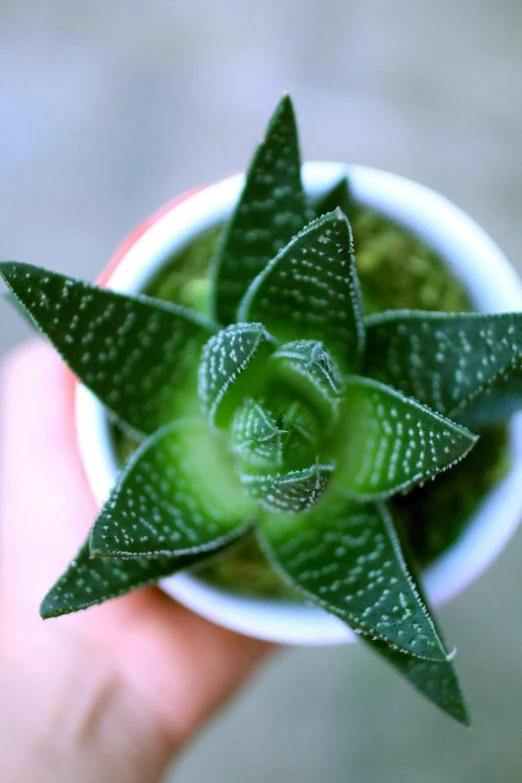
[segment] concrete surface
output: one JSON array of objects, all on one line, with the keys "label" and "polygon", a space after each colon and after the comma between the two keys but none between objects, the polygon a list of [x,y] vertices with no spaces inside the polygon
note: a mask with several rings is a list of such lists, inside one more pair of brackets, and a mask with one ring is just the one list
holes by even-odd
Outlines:
[{"label": "concrete surface", "polygon": [[[522,113],[521,4],[515,0],[394,0],[265,0],[261,3],[236,0],[89,0],[0,0],[0,254],[90,278],[102,267],[115,244],[133,225],[172,195],[243,166],[282,90],[289,90],[296,100],[305,157],[349,160],[379,166],[416,178],[446,194],[482,223],[522,271]],[[522,533],[488,573],[441,614],[448,636],[458,647],[460,669],[476,725],[469,733],[438,714],[379,663],[359,649],[295,650],[276,657],[236,702],[192,743],[167,780],[179,783],[281,783],[285,782],[360,783],[518,783],[522,778]],[[26,336],[26,327],[4,304],[0,311],[0,351]]]}]

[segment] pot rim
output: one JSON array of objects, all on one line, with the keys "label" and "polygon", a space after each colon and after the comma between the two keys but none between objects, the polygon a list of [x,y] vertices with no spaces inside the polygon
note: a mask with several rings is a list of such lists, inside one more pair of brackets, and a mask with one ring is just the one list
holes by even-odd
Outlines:
[{"label": "pot rim", "polygon": [[[484,312],[522,311],[522,283],[496,244],[468,215],[435,191],[398,175],[362,166],[328,162],[310,162],[303,165],[303,183],[309,196],[318,196],[342,176],[348,176],[352,195],[356,202],[372,208],[409,229],[439,253],[466,286],[477,309]],[[211,585],[191,573],[181,573],[160,581],[161,588],[186,606],[210,620],[241,633],[274,642],[305,645],[327,645],[354,641],[357,637],[343,622],[318,607],[280,599],[245,596]],[[230,214],[244,182],[244,175],[238,174],[181,197],[154,215],[117,249],[102,280],[111,288],[123,292],[136,292],[143,289],[170,256],[183,250],[202,232],[217,226]],[[423,572],[422,579],[430,603],[438,607],[460,592],[483,571],[504,547],[522,519],[522,414],[517,414],[510,423],[510,442],[512,466],[508,475],[489,491],[458,540]],[[118,468],[110,437],[109,421],[102,405],[84,386],[77,384],[75,407],[78,445],[90,486],[97,501],[103,503],[115,482]]]}]

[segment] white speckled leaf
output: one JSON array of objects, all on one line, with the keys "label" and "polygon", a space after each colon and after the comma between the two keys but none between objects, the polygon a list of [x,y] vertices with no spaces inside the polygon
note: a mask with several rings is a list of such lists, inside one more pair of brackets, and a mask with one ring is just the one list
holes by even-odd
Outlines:
[{"label": "white speckled leaf", "polygon": [[[198,375],[198,390],[203,410],[211,424],[217,424],[219,410],[225,401],[225,397],[233,391],[239,402],[249,392],[245,382],[247,378],[245,371],[256,369],[251,364],[262,343],[270,339],[262,324],[256,323],[239,323],[231,325],[212,336],[203,348]],[[255,390],[256,384],[253,376],[250,384]],[[224,408],[230,413],[230,404]],[[241,385],[236,381],[241,377]],[[220,420],[227,417],[220,415]]]},{"label": "white speckled leaf", "polygon": [[239,403],[248,395],[251,386],[254,391],[263,376],[262,368],[257,368],[253,360],[262,345],[271,339],[262,324],[233,323],[211,337],[203,348],[198,375],[198,391],[204,413],[208,416],[210,424],[219,424],[233,413],[234,403]]},{"label": "white speckled leaf", "polygon": [[466,726],[471,726],[470,718],[454,665],[451,661],[435,661],[423,660],[400,652],[377,640],[363,639],[377,654],[381,656],[401,674],[423,695],[447,714]]},{"label": "white speckled leaf", "polygon": [[74,373],[123,422],[138,433],[149,434],[162,425],[182,415],[186,415],[185,402],[196,395],[197,359],[201,347],[215,329],[210,323],[183,308],[144,297],[127,296],[29,265],[13,262],[0,263],[0,274],[37,326],[48,338]]},{"label": "white speckled leaf", "polygon": [[340,463],[338,471],[339,484],[360,500],[372,500],[384,498],[422,483],[463,458],[478,440],[466,429],[434,412],[412,399],[379,382],[366,378],[351,376],[346,382],[346,404],[344,418],[343,448],[338,457]]},{"label": "white speckled leaf", "polygon": [[247,399],[237,410],[232,421],[231,434],[232,451],[247,463],[253,466],[276,468],[281,467],[283,456],[282,452],[284,431],[279,428],[271,412],[258,402],[252,399]]},{"label": "white speckled leaf", "polygon": [[278,473],[267,475],[242,473],[241,482],[246,493],[260,503],[265,509],[283,511],[289,514],[301,514],[306,512],[318,502],[328,485],[333,469],[331,465],[321,465],[317,464],[302,470],[295,470],[284,473]]},{"label": "white speckled leaf", "polygon": [[265,137],[258,147],[248,170],[244,188],[232,218],[225,227],[213,264],[213,273],[215,285],[214,316],[219,323],[226,325],[236,320],[237,307],[251,282],[264,268],[268,261],[274,257],[306,223],[308,219],[306,203],[301,181],[301,165],[296,124],[293,107],[289,96],[284,96],[270,120]]},{"label": "white speckled leaf", "polygon": [[509,416],[522,407],[522,313],[490,314],[465,313],[461,314],[444,314],[410,311],[397,311],[375,315],[367,319],[367,350],[365,360],[365,373],[400,390],[441,413],[465,421],[471,426],[484,425]]},{"label": "white speckled leaf", "polygon": [[[426,661],[398,651],[378,640],[361,635],[361,639],[392,666],[423,695],[442,710],[455,719],[466,726],[470,726],[470,718],[453,660],[439,661]],[[429,605],[421,583],[419,579],[412,551],[403,550],[408,567],[416,589],[422,600],[429,610]],[[433,618],[434,625],[439,636],[445,646],[445,641],[435,618]]]},{"label": "white speckled leaf", "polygon": [[329,424],[337,418],[342,396],[343,382],[339,369],[320,341],[300,340],[284,344],[273,353],[270,359],[270,365],[277,370],[278,376],[300,396],[305,396],[320,413]]},{"label": "white speckled leaf", "polygon": [[283,577],[316,603],[340,617],[358,632],[370,635],[413,655],[432,660],[446,660],[446,653],[432,620],[414,585],[405,563],[389,514],[383,505],[358,505],[340,493],[330,493],[304,519],[282,514],[269,514],[262,520],[259,530],[260,542],[270,561]]},{"label": "white speckled leaf", "polygon": [[219,438],[210,434],[206,421],[188,420],[168,425],[148,438],[135,453],[122,473],[116,486],[95,522],[90,535],[91,554],[107,557],[128,557],[190,554],[216,548],[230,540],[244,534],[256,515],[256,505],[243,491],[226,450]]},{"label": "white speckled leaf", "polygon": [[339,210],[314,221],[295,237],[267,266],[252,283],[241,303],[238,314],[240,320],[260,321],[281,342],[307,339],[322,341],[329,353],[340,362],[342,369],[352,371],[357,369],[364,343],[364,333],[359,286],[355,270],[351,230],[345,217]]},{"label": "white speckled leaf", "polygon": [[65,572],[57,581],[45,597],[40,608],[40,614],[43,620],[75,612],[120,596],[138,588],[142,588],[155,584],[161,579],[184,569],[189,568],[218,553],[221,549],[198,553],[193,555],[162,557],[152,559],[142,558],[124,559],[91,557],[88,542],[86,542]]}]

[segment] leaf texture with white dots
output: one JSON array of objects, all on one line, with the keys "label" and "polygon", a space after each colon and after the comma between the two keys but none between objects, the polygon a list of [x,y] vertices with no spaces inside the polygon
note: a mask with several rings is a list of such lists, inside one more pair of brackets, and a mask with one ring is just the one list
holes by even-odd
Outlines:
[{"label": "leaf texture with white dots", "polygon": [[186,420],[168,425],[150,436],[135,453],[120,475],[118,482],[95,522],[90,535],[91,554],[106,557],[131,557],[191,554],[217,548],[233,538],[241,537],[252,523],[257,511],[257,505],[244,493],[229,456],[219,437],[210,434],[206,421]]},{"label": "leaf texture with white dots", "polygon": [[238,316],[240,320],[259,321],[282,343],[297,340],[317,340],[323,342],[325,347],[340,364],[343,370],[353,371],[358,368],[364,343],[361,297],[355,267],[351,229],[345,216],[338,210],[312,222],[291,241],[266,267],[252,283],[240,305]]},{"label": "leaf texture with white dots", "polygon": [[145,297],[124,295],[27,264],[12,262],[1,262],[0,274],[39,330],[45,334],[70,368],[116,417],[137,433],[149,434],[162,425],[188,413],[186,406],[196,398],[197,363],[201,346],[216,329],[211,323],[184,308]]},{"label": "leaf texture with white dots", "polygon": [[367,319],[367,347],[364,372],[369,375],[400,390],[439,412],[465,422],[470,426],[482,426],[508,417],[522,407],[522,313],[490,314],[467,313],[455,314],[443,314],[415,311],[396,311],[374,315]]},{"label": "leaf texture with white dots", "polygon": [[258,147],[248,170],[244,187],[238,203],[229,222],[225,227],[213,263],[214,293],[214,316],[219,323],[226,325],[237,320],[236,313],[239,303],[252,281],[264,268],[269,260],[273,258],[308,221],[309,217],[301,181],[301,163],[295,117],[291,99],[285,95],[271,118],[264,138]]},{"label": "leaf texture with white dots", "polygon": [[262,377],[261,369],[257,372],[253,360],[263,343],[267,343],[270,337],[261,323],[238,323],[230,325],[210,338],[203,348],[198,375],[198,389],[203,411],[207,416],[210,424],[219,425],[233,414],[235,408],[248,392],[250,388],[255,389]]},{"label": "leaf texture with white dots", "polygon": [[272,474],[248,473],[241,474],[241,481],[246,493],[251,497],[257,500],[265,509],[283,511],[289,514],[301,514],[306,512],[316,504],[320,499],[327,487],[333,470],[332,465],[322,465],[318,464],[304,469]]},{"label": "leaf texture with white dots", "polygon": [[383,505],[358,505],[341,493],[331,491],[304,519],[281,514],[268,514],[261,522],[258,533],[261,545],[271,563],[282,576],[314,602],[338,616],[358,632],[369,635],[412,655],[431,660],[446,660],[446,652],[427,609],[422,600],[407,569],[389,513]]},{"label": "leaf texture with white dots", "polygon": [[462,459],[476,443],[477,438],[465,428],[455,423],[386,385],[368,378],[352,376],[346,380],[346,391],[343,429],[338,456],[339,468],[336,480],[355,497],[361,500],[381,499],[421,484]]},{"label": "leaf texture with white dots", "polygon": [[[394,649],[382,642],[365,636],[361,636],[362,641],[368,645],[382,658],[395,669],[426,698],[446,713],[465,726],[471,726],[471,721],[452,656],[447,661],[432,661],[422,660]],[[403,551],[408,567],[416,589],[425,605],[429,608],[429,604],[419,577],[413,552],[407,547]],[[440,638],[446,644],[435,617],[433,619],[435,627]]]},{"label": "leaf texture with white dots", "polygon": [[216,550],[181,556],[165,556],[151,559],[142,557],[130,559],[91,557],[88,541],[86,542],[72,561],[64,573],[46,595],[40,607],[40,614],[43,620],[75,612],[120,596],[135,590],[156,584],[159,580],[196,565],[204,560],[225,550],[226,545]]}]

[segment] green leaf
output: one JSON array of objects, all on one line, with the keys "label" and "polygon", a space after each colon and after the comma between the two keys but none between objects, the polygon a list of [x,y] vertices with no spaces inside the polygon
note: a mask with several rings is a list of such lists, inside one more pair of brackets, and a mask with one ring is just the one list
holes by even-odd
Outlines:
[{"label": "green leaf", "polygon": [[[12,307],[16,310],[18,315],[21,316],[29,327],[34,328],[34,323],[30,316],[28,312],[22,304],[14,294],[9,290],[2,292],[2,298]],[[0,262],[0,271],[1,267],[2,262]]]},{"label": "green leaf", "polygon": [[71,369],[116,417],[137,433],[149,434],[162,425],[188,413],[187,406],[195,395],[196,374],[195,363],[202,344],[215,329],[211,323],[181,307],[140,296],[126,296],[30,265],[14,262],[2,262],[0,272],[9,288],[26,310],[34,323],[48,338]]},{"label": "green leaf", "polygon": [[271,355],[270,365],[275,368],[280,379],[291,386],[296,393],[307,398],[314,408],[320,411],[324,419],[330,424],[337,419],[343,391],[343,379],[336,364],[324,348],[322,342],[309,340],[301,340],[284,344]]},{"label": "green leaf", "polygon": [[452,661],[435,661],[423,660],[390,648],[387,644],[377,640],[370,640],[362,637],[371,648],[397,670],[423,695],[442,710],[459,722],[467,726],[471,725],[469,713],[462,692],[457,674]]},{"label": "green leaf", "polygon": [[321,427],[316,417],[307,404],[299,400],[291,400],[276,394],[271,407],[248,398],[237,410],[232,421],[231,432],[231,447],[239,462],[239,472],[248,474],[255,473],[275,474],[307,469],[316,462],[320,449]]},{"label": "green leaf", "polygon": [[373,500],[390,496],[423,483],[462,459],[478,440],[466,429],[434,412],[414,400],[391,388],[371,379],[352,376],[346,382],[346,403],[342,449],[338,456],[339,466],[337,475],[339,484],[360,500]]},{"label": "green leaf", "polygon": [[[439,661],[431,661],[421,660],[393,649],[378,640],[362,636],[362,640],[391,665],[425,697],[449,715],[466,726],[470,726],[470,718],[453,660]],[[407,542],[403,542],[403,553],[417,592],[429,610],[429,605],[418,572],[413,552]],[[439,636],[445,645],[443,636],[435,618],[433,618],[434,625]]]},{"label": "green leaf", "polygon": [[333,469],[331,465],[321,465],[317,464],[305,469],[267,475],[242,473],[241,480],[243,487],[250,497],[254,498],[266,509],[271,510],[284,511],[289,514],[301,514],[306,512],[318,502],[328,485]]},{"label": "green leaf", "polygon": [[122,595],[134,590],[155,584],[161,579],[193,566],[225,549],[226,545],[218,550],[203,552],[192,555],[160,557],[152,559],[144,558],[124,559],[91,557],[87,541],[65,572],[58,580],[45,597],[40,607],[40,614],[43,620],[71,613]]},{"label": "green leaf", "polygon": [[[317,462],[321,462],[330,449],[323,449],[324,426],[305,401],[277,394],[277,386],[276,393],[271,400],[272,405],[269,409],[265,403],[259,404],[262,412],[258,414],[266,420],[258,422],[259,431],[255,434],[246,432],[243,423],[246,412],[239,412],[232,434],[233,449],[243,462],[242,470],[247,473],[288,472],[308,468]],[[248,410],[251,401],[245,403]],[[266,424],[269,418],[270,425]]]},{"label": "green leaf", "polygon": [[350,219],[353,207],[352,200],[348,178],[345,176],[339,180],[324,194],[315,207],[315,214],[319,217],[340,208],[343,213]]},{"label": "green leaf", "polygon": [[252,466],[267,467],[281,467],[283,459],[283,438],[285,431],[279,428],[271,412],[258,402],[252,399],[248,399],[237,409],[232,422],[231,433],[232,451],[246,462]]},{"label": "green leaf", "polygon": [[274,257],[307,222],[307,208],[301,181],[301,164],[295,116],[290,97],[284,96],[270,120],[265,137],[257,149],[247,173],[244,188],[230,222],[225,226],[213,264],[214,291],[215,299],[213,307],[216,320],[225,325],[240,319],[236,319],[236,310],[243,296],[254,278],[263,270],[269,260]]},{"label": "green leaf", "polygon": [[446,660],[446,653],[432,620],[416,589],[406,566],[392,522],[384,505],[358,505],[339,492],[330,491],[305,518],[273,513],[264,518],[259,529],[260,542],[269,560],[282,577],[313,601],[342,619],[358,632],[373,636],[412,655],[433,660]]},{"label": "green leaf", "polygon": [[216,548],[244,534],[250,526],[256,513],[256,504],[245,495],[221,440],[210,434],[205,421],[185,420],[168,425],[150,436],[135,453],[121,474],[117,484],[95,522],[90,535],[91,554],[106,557],[126,557],[192,554]]},{"label": "green leaf", "polygon": [[494,314],[463,313],[459,314],[443,314],[415,311],[396,311],[376,315],[367,319],[367,351],[365,359],[365,373],[391,385],[441,413],[470,424],[483,426],[508,417],[522,406],[522,313]]},{"label": "green leaf", "polygon": [[479,429],[505,421],[522,409],[522,364],[518,358],[502,375],[475,395],[471,397],[456,410],[452,413],[452,417],[457,421],[467,427]]},{"label": "green leaf", "polygon": [[261,323],[238,323],[229,326],[210,338],[203,348],[198,376],[198,390],[203,410],[207,416],[210,424],[220,426],[230,418],[235,408],[249,392],[251,386],[253,391],[258,389],[263,377],[262,367],[258,367],[258,363],[252,361],[262,345],[271,339]]},{"label": "green leaf", "polygon": [[294,238],[266,267],[253,282],[241,303],[238,313],[240,320],[260,321],[281,343],[305,339],[322,341],[329,352],[340,362],[342,369],[357,369],[364,342],[360,292],[354,265],[353,244],[350,227],[344,215],[338,211],[315,220]]}]

